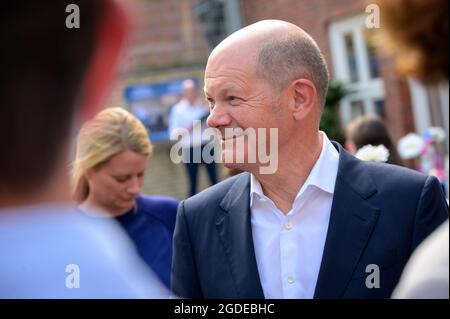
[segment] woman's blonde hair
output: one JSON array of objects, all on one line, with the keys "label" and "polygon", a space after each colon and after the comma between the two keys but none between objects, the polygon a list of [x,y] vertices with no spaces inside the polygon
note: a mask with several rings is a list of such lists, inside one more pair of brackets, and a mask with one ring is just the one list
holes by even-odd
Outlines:
[{"label": "woman's blonde hair", "polygon": [[107,161],[113,156],[123,151],[128,150],[144,155],[150,156],[152,151],[152,146],[146,129],[143,125],[134,115],[122,108],[107,108],[99,113],[91,120],[85,123],[82,127],[77,137],[76,154],[75,159],[72,165],[72,180],[73,194],[75,201],[80,202],[84,201],[87,197],[89,193],[89,187],[85,175],[86,171],[92,168],[96,168]]}]

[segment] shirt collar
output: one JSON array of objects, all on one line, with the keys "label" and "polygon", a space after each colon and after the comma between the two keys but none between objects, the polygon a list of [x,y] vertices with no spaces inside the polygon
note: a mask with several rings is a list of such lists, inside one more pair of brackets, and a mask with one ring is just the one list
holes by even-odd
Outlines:
[{"label": "shirt collar", "polygon": [[[339,153],[330,141],[324,132],[319,131],[323,138],[322,142],[322,147],[320,155],[313,167],[303,186],[301,188],[297,194],[295,200],[297,200],[304,191],[310,186],[314,186],[330,194],[334,194],[335,184],[339,163]],[[252,207],[254,196],[265,197],[260,183],[254,175],[250,173],[250,207]]]}]

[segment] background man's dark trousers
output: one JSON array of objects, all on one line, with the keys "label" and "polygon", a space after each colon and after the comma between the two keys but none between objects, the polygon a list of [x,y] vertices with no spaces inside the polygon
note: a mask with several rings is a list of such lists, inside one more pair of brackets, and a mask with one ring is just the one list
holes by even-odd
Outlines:
[{"label": "background man's dark trousers", "polygon": [[[202,164],[206,167],[208,175],[211,185],[217,184],[218,180],[216,167],[215,160],[210,163],[206,163],[202,155],[205,145],[194,147],[189,147],[189,161],[185,161],[185,164],[187,171],[189,179],[189,196],[193,196],[197,193],[198,175],[198,167]],[[210,154],[210,158],[214,158],[214,149],[211,149]],[[200,159],[198,159],[198,155],[196,156],[194,154],[200,154]]]}]

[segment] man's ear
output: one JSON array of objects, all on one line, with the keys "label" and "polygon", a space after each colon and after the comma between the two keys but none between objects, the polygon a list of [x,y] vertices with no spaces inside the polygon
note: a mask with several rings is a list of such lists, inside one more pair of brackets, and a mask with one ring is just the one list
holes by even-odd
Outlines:
[{"label": "man's ear", "polygon": [[126,8],[118,0],[105,0],[100,20],[98,22],[95,37],[95,46],[94,51],[91,57],[82,87],[81,96],[79,101],[80,113],[82,123],[90,119],[103,108],[102,103],[107,94],[115,74],[130,27]]},{"label": "man's ear", "polygon": [[314,85],[310,80],[306,79],[296,79],[291,85],[292,91],[292,110],[293,116],[295,120],[301,120],[305,118],[310,112],[314,107],[317,107],[317,96],[316,89]]}]

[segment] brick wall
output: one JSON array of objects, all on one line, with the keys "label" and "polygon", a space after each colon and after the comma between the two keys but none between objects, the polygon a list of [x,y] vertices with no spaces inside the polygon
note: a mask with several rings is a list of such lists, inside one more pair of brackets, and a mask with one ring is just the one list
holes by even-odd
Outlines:
[{"label": "brick wall", "polygon": [[385,105],[386,121],[390,131],[394,139],[398,139],[407,133],[415,131],[414,120],[412,110],[409,87],[406,81],[399,78],[393,70],[395,70],[393,59],[384,56],[381,59],[380,67],[381,66],[380,72],[385,82]]},{"label": "brick wall", "polygon": [[192,8],[198,0],[139,0],[134,8],[133,14],[135,29],[135,34],[131,43],[131,49],[127,59],[127,67],[133,72],[137,72],[141,73],[146,70],[152,70],[163,68],[199,63],[203,63],[206,59],[208,55],[208,45],[204,35],[202,25],[194,14]]},{"label": "brick wall", "polygon": [[[170,143],[162,144],[154,145],[154,150],[153,155],[148,162],[148,166],[142,189],[143,194],[162,194],[171,196],[182,200],[188,196],[188,179],[186,169],[184,164],[174,164],[170,159]],[[198,171],[198,192],[210,186],[209,179],[204,165],[201,165]],[[220,163],[216,165],[219,181],[226,177],[227,171]]]},{"label": "brick wall", "polygon": [[120,67],[117,81],[113,85],[112,92],[107,99],[107,106],[124,106],[123,91],[126,86],[132,84],[162,82],[175,79],[194,77],[202,80],[206,61],[209,54],[209,49],[202,25],[192,10],[198,0],[137,0],[130,6],[133,25],[133,33],[124,58]]}]

